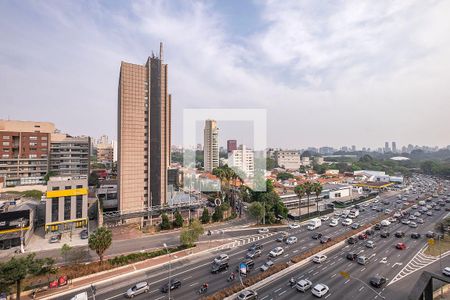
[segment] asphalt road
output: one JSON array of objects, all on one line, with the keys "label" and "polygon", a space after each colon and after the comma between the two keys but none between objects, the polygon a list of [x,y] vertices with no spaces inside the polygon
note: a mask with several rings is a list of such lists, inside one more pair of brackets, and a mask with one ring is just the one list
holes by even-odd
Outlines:
[{"label": "asphalt road", "polygon": [[[239,264],[244,258],[248,248],[252,242],[249,238],[246,244],[244,238],[243,245],[223,251],[229,255],[230,259],[229,263],[230,269],[226,272],[219,274],[211,274],[211,263],[214,257],[222,252],[210,253],[194,259],[190,258],[184,259],[173,264],[171,274],[172,278],[180,279],[182,283],[182,287],[171,292],[171,298],[176,299],[199,299],[197,292],[203,282],[209,283],[208,295],[225,288],[232,284],[226,281],[229,275]],[[125,281],[113,282],[101,286],[97,286],[97,292],[96,299],[100,300],[123,299],[124,292],[135,283],[146,280],[150,285],[150,293],[144,295],[136,296],[135,299],[153,299],[158,300],[167,298],[167,295],[160,292],[160,287],[168,281],[168,265],[150,271],[146,274],[137,276],[133,275]],[[310,236],[314,233],[303,228],[288,230],[290,235],[298,237],[298,242],[293,245],[286,245],[275,240],[279,233],[278,233],[258,241],[264,245],[263,253],[261,257],[255,259],[255,268],[250,274],[260,273],[259,268],[267,259],[268,253],[277,246],[282,246],[285,251],[283,255],[273,260],[276,263],[289,261],[292,256],[298,255],[310,248],[319,244],[319,240],[313,240]],[[352,229],[339,225],[336,227],[329,227],[327,220],[320,228],[320,232],[332,238]],[[381,213],[368,209],[364,212],[355,220],[361,224],[372,220]],[[398,199],[394,196],[387,197],[390,201],[389,205],[379,204],[385,208],[393,208],[393,203]],[[256,229],[243,231],[251,234],[257,234]],[[57,299],[69,299],[74,295],[72,294],[65,297],[60,297]],[[243,230],[238,232],[242,235]]]},{"label": "asphalt road", "polygon": [[[323,298],[328,299],[382,299],[376,293],[380,293],[386,299],[406,299],[413,286],[421,272],[419,271],[390,285],[374,291],[367,286],[371,277],[378,275],[388,278],[388,284],[400,271],[426,243],[425,232],[434,229],[434,224],[448,214],[445,210],[437,211],[433,210],[434,216],[422,216],[425,222],[424,224],[419,224],[418,228],[414,228],[398,223],[391,225],[388,230],[392,235],[388,238],[381,238],[378,230],[375,237],[370,239],[377,243],[374,249],[367,248],[362,241],[354,245],[346,245],[330,253],[326,261],[321,264],[310,263],[290,274],[272,282],[258,290],[259,300],[282,299],[288,299],[299,296],[300,292],[289,286],[289,280],[292,276],[298,280],[308,278],[314,285],[320,283],[327,285],[331,291]],[[346,259],[347,252],[355,252],[370,257],[370,262],[365,266]],[[410,233],[417,232],[422,233],[422,238],[418,240],[410,239]],[[405,242],[407,250],[397,250],[394,245],[399,242]],[[398,229],[406,233],[405,238],[397,238],[393,235]],[[434,263],[425,269],[441,272],[438,267],[440,263]],[[301,299],[315,299],[311,292],[308,291],[302,295]],[[441,263],[443,267],[450,266],[450,257],[446,256]],[[346,279],[339,274],[340,270],[347,272],[354,278]]]}]

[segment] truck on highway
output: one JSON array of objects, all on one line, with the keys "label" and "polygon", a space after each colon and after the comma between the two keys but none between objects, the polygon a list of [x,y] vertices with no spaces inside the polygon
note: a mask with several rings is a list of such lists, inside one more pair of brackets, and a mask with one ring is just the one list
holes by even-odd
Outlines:
[{"label": "truck on highway", "polygon": [[88,300],[88,297],[87,292],[82,292],[84,293],[80,293],[71,298],[71,300]]},{"label": "truck on highway", "polygon": [[319,218],[315,218],[310,220],[308,225],[307,228],[309,230],[313,230],[321,226],[321,220]]}]

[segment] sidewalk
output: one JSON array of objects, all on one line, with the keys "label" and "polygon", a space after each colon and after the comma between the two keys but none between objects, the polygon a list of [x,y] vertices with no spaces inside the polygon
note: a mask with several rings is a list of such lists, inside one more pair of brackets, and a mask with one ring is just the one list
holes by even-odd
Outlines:
[{"label": "sidewalk", "polygon": [[[110,270],[78,278],[73,279],[69,285],[59,288],[38,292],[35,299],[55,299],[64,294],[80,291],[88,287],[92,284],[97,285],[109,280],[109,279],[129,276],[136,273],[146,271],[150,269],[155,268],[169,262],[169,255],[164,255],[154,258]],[[228,243],[225,241],[210,241],[212,242],[197,243],[197,247],[170,254],[177,257],[171,261],[183,259],[189,256],[193,256],[198,255],[203,252],[212,251],[217,247]],[[31,295],[31,291],[27,292],[23,292],[21,299],[32,299]]]}]

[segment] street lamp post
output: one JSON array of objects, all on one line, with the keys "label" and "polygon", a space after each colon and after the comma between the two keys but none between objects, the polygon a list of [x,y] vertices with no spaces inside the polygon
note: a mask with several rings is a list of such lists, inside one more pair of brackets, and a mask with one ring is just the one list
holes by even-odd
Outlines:
[{"label": "street lamp post", "polygon": [[168,282],[168,299],[170,300],[171,298],[170,299],[171,283],[171,257],[168,247],[166,243],[163,244],[163,245],[165,248],[168,254],[169,258],[169,265]]}]

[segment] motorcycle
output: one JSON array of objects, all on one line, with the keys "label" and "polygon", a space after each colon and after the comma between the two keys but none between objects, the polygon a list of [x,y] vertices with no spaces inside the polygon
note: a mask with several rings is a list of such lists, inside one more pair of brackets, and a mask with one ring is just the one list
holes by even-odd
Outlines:
[{"label": "motorcycle", "polygon": [[208,288],[204,286],[203,286],[198,290],[198,294],[202,294],[206,293]]},{"label": "motorcycle", "polygon": [[289,281],[289,284],[292,288],[292,286],[296,285],[295,279],[293,278],[292,277]]},{"label": "motorcycle", "polygon": [[227,279],[228,282],[231,282],[235,280],[235,276],[230,275]]}]

